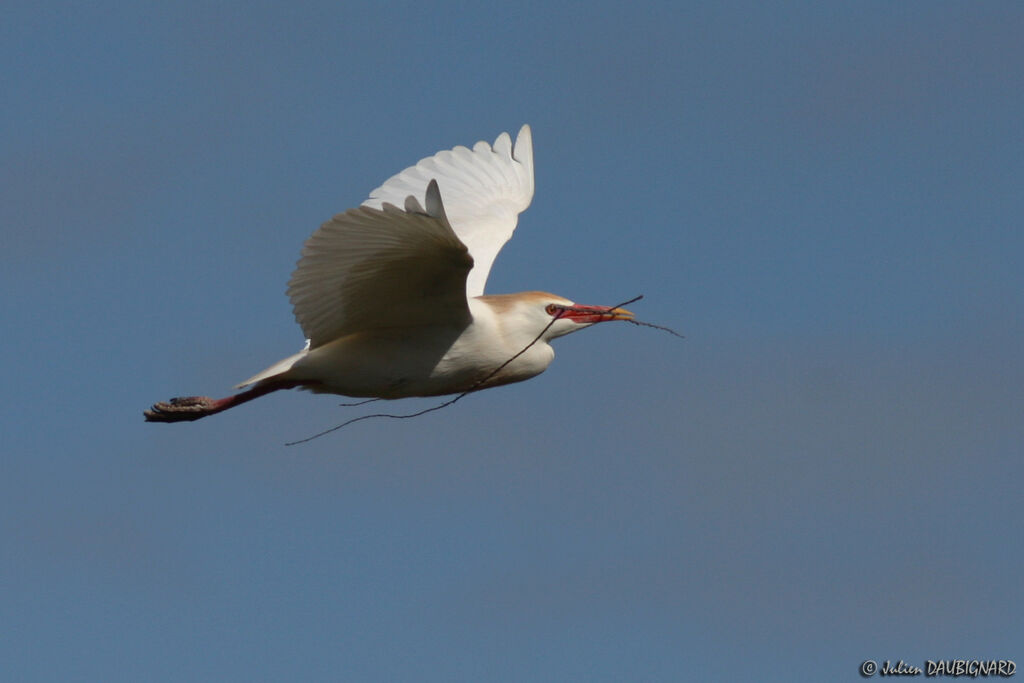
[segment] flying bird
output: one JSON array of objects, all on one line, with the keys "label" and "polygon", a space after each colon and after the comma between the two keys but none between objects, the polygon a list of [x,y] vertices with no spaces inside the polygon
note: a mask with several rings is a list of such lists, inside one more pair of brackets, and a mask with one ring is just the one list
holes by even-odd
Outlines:
[{"label": "flying bird", "polygon": [[341,213],[322,225],[306,242],[287,289],[296,319],[307,338],[306,347],[235,386],[245,391],[221,399],[195,395],[157,403],[143,413],[148,422],[194,421],[278,390],[295,388],[354,397],[392,399],[456,394],[526,380],[543,372],[554,358],[551,340],[600,322],[632,319],[633,313],[618,307],[581,305],[562,297],[538,291],[509,294],[483,294],[494,258],[516,229],[519,214],[529,206],[535,189],[531,129],[524,124],[513,143],[508,133],[503,133],[491,144],[481,141],[471,149],[461,146],[440,152],[391,177],[360,206]]}]

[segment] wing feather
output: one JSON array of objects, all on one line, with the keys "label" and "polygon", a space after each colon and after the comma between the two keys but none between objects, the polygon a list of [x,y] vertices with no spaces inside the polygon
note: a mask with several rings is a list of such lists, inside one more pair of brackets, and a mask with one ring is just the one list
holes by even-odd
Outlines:
[{"label": "wing feather", "polygon": [[473,266],[473,258],[450,226],[436,183],[430,182],[420,202],[413,197],[399,201],[404,210],[389,201],[377,208],[362,206],[342,213],[322,225],[306,242],[288,288],[296,319],[314,348],[351,333],[375,329],[445,323],[468,324],[470,317],[465,293],[467,276]]},{"label": "wing feather", "polygon": [[467,278],[465,292],[467,296],[481,296],[495,257],[514,232],[519,214],[529,206],[534,192],[534,179],[531,130],[524,124],[517,137],[514,146],[508,133],[501,133],[493,143],[477,142],[472,149],[462,146],[439,152],[398,173],[372,192],[362,206],[380,209],[387,203],[403,206],[408,195],[423,201],[430,181],[437,181],[451,227],[472,256],[475,265]]}]

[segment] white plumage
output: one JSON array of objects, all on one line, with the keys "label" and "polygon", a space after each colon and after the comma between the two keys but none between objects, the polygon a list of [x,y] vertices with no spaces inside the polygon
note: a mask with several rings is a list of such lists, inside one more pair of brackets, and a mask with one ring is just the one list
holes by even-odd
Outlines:
[{"label": "white plumage", "polygon": [[250,389],[227,398],[187,397],[156,404],[145,413],[147,420],[168,422],[199,419],[278,389],[301,387],[314,391],[360,397],[396,398],[456,393],[527,379],[544,371],[555,355],[549,340],[600,321],[632,318],[628,311],[601,306],[580,306],[567,299],[542,292],[484,296],[484,287],[495,257],[514,232],[519,214],[531,204],[534,186],[531,128],[523,125],[514,144],[505,132],[492,145],[480,141],[471,149],[461,146],[434,154],[387,180],[359,207],[345,211],[324,224],[308,239],[287,290],[297,319],[308,340],[305,348],[241,383]]},{"label": "white plumage", "polygon": [[444,210],[457,237],[468,249],[475,263],[466,283],[466,297],[483,295],[487,278],[496,256],[515,231],[519,215],[530,205],[534,192],[534,179],[532,137],[529,125],[523,125],[513,146],[508,132],[500,134],[492,146],[482,141],[475,144],[472,150],[462,146],[440,152],[393,176],[381,186],[372,191],[363,206],[382,208],[384,202],[403,207],[408,196],[412,196],[422,203],[430,181],[435,179],[444,201]]}]

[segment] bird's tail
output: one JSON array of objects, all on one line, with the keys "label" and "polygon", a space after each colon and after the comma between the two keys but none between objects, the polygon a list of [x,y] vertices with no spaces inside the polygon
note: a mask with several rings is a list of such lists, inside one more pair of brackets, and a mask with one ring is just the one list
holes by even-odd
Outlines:
[{"label": "bird's tail", "polygon": [[235,386],[236,389],[240,389],[264,380],[281,375],[289,370],[294,364],[308,353],[310,343],[308,339],[305,348],[298,353],[281,360],[269,367]]}]

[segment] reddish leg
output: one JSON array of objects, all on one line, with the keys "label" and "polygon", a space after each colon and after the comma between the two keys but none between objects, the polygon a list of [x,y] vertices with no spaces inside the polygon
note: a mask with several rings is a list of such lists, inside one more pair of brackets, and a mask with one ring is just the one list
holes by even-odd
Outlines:
[{"label": "reddish leg", "polygon": [[252,388],[237,394],[219,399],[202,396],[178,397],[166,402],[158,402],[144,412],[145,420],[152,422],[168,422],[193,421],[228,409],[280,389],[289,389],[300,385],[300,382],[269,382],[258,384]]}]

